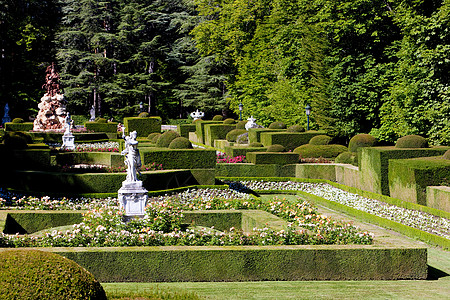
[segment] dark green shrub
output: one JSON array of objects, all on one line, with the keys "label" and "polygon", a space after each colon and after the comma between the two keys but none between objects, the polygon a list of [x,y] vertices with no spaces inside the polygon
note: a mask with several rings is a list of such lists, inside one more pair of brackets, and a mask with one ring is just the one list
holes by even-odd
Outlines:
[{"label": "dark green shrub", "polygon": [[10,250],[2,252],[0,256],[0,299],[7,299],[106,299],[106,294],[99,282],[95,279],[93,275],[73,261],[54,253],[28,249],[26,250]]},{"label": "dark green shrub", "polygon": [[395,146],[397,148],[428,148],[428,143],[427,139],[421,136],[417,135],[408,135],[398,139]]},{"label": "dark green shrub", "polygon": [[248,144],[248,132],[246,132],[242,134],[237,137],[236,140],[237,144]]},{"label": "dark green shrub", "polygon": [[11,149],[24,149],[28,147],[27,144],[32,144],[33,140],[30,134],[29,134],[25,132],[18,131],[15,131],[11,132],[6,132],[5,136],[4,137],[3,142],[5,146]]},{"label": "dark green shrub", "polygon": [[223,116],[221,115],[216,115],[211,119],[214,121],[223,121]]},{"label": "dark green shrub", "polygon": [[252,142],[254,143],[250,143],[249,146],[250,147],[263,147],[263,144],[259,142]]},{"label": "dark green shrub", "polygon": [[95,120],[95,122],[100,123],[107,123],[107,119],[101,117],[97,117]]},{"label": "dark green shrub", "polygon": [[151,141],[153,144],[156,144],[159,138],[162,134],[160,133],[155,133]]},{"label": "dark green shrub", "polygon": [[327,145],[331,143],[332,139],[332,138],[326,135],[318,135],[313,137],[312,137],[309,142],[310,145]]},{"label": "dark green shrub", "polygon": [[348,147],[350,152],[357,152],[357,149],[361,147],[372,147],[376,145],[376,139],[372,136],[368,134],[358,134],[351,138],[350,142]]},{"label": "dark green shrub", "polygon": [[239,121],[236,125],[236,129],[245,129],[245,124],[246,126],[247,121]]},{"label": "dark green shrub", "polygon": [[348,152],[343,152],[336,157],[335,162],[338,163],[346,164],[350,164],[354,165],[357,164],[357,155],[355,152],[351,152],[347,151]]},{"label": "dark green shrub", "polygon": [[238,136],[247,132],[245,129],[235,129],[227,133],[226,138],[227,141],[232,142],[236,142]]},{"label": "dark green shrub", "polygon": [[154,132],[155,133],[150,133],[147,138],[148,140],[152,141],[155,137],[159,137],[161,134],[162,133],[158,133]]},{"label": "dark green shrub", "polygon": [[12,121],[12,123],[24,123],[24,120],[21,118],[14,118]]},{"label": "dark green shrub", "polygon": [[171,149],[192,149],[193,147],[191,142],[187,138],[183,137],[177,137],[170,142],[169,147]]},{"label": "dark green shrub", "polygon": [[235,120],[231,118],[228,118],[224,120],[224,124],[235,124]]},{"label": "dark green shrub", "polygon": [[297,125],[293,125],[288,128],[287,127],[287,132],[305,132],[305,128],[303,126]]},{"label": "dark green shrub", "polygon": [[141,118],[148,118],[150,116],[148,112],[142,112],[140,113],[139,113],[138,117]]},{"label": "dark green shrub", "polygon": [[306,144],[295,148],[293,152],[299,154],[303,158],[317,158],[321,157],[326,158],[333,158],[337,157],[341,153],[348,151],[347,147],[340,145],[314,145]]},{"label": "dark green shrub", "polygon": [[95,132],[102,132],[113,133],[117,133],[117,127],[118,123],[114,122],[86,122],[84,125],[87,130]]},{"label": "dark green shrub", "polygon": [[158,139],[156,143],[156,146],[159,147],[169,147],[170,143],[176,138],[181,136],[176,132],[171,130],[168,131],[164,132]]},{"label": "dark green shrub", "polygon": [[275,144],[273,145],[269,145],[271,146],[267,147],[267,152],[283,152],[285,151],[285,147],[279,144]]},{"label": "dark green shrub", "polygon": [[450,149],[448,150],[444,153],[443,158],[444,159],[450,160]]},{"label": "dark green shrub", "polygon": [[286,124],[282,122],[278,121],[271,123],[268,128],[271,129],[286,129]]}]

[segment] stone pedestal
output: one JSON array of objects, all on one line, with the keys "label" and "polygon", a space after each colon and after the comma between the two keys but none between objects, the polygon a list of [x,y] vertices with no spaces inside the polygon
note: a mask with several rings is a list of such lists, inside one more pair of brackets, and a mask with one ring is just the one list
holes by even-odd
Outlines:
[{"label": "stone pedestal", "polygon": [[63,145],[62,143],[61,149],[63,149],[74,150],[75,148],[74,142],[75,138],[73,134],[71,133],[67,133],[69,134],[64,134],[62,137]]},{"label": "stone pedestal", "polygon": [[143,217],[145,214],[145,209],[147,201],[148,195],[147,196],[148,191],[142,186],[142,181],[123,181],[121,187],[118,192],[118,196],[120,205],[125,211],[125,217]]}]

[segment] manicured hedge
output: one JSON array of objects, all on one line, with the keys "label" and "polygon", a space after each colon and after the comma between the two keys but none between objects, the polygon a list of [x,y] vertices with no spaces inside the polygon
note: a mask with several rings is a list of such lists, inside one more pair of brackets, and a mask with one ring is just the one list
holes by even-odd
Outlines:
[{"label": "manicured hedge", "polygon": [[214,140],[214,144],[213,147],[217,149],[223,151],[221,152],[225,152],[225,148],[228,147],[232,146],[236,143],[232,142],[230,142],[226,140]]},{"label": "manicured hedge", "polygon": [[29,122],[19,123],[7,122],[5,124],[4,122],[5,131],[28,131],[33,130],[34,124],[35,123]]},{"label": "manicured hedge", "polygon": [[257,142],[261,142],[261,135],[262,133],[271,132],[284,132],[287,130],[283,129],[277,129],[259,128],[251,128],[248,130],[249,136],[248,135],[249,143]]},{"label": "manicured hedge", "polygon": [[83,222],[82,212],[66,211],[53,211],[49,210],[47,211],[4,211],[7,215],[3,232],[9,234],[13,234],[17,233],[22,234],[28,234],[55,227],[75,224]]},{"label": "manicured hedge", "polygon": [[442,182],[446,180],[450,180],[450,161],[446,160],[441,157],[434,157],[432,158],[420,158],[412,159],[390,160],[389,163],[389,174],[388,172],[390,196],[395,198],[404,199],[411,202],[427,206],[427,201],[426,190],[427,186],[433,186],[442,185]]},{"label": "manicured hedge", "polygon": [[84,125],[87,130],[90,130],[96,132],[115,133],[117,133],[117,129],[118,123],[116,122],[101,123],[95,122],[86,122]]},{"label": "manicured hedge", "polygon": [[181,124],[177,125],[177,131],[182,137],[189,138],[189,132],[195,132],[196,130],[196,125],[194,124]]},{"label": "manicured hedge", "polygon": [[232,164],[228,163],[220,163],[216,165],[216,177],[255,177],[253,176],[261,177],[294,177],[296,165],[294,164],[289,165],[269,164],[265,164],[257,165],[249,163],[238,163]]},{"label": "manicured hedge", "polygon": [[196,122],[195,120],[196,130],[195,132],[197,137],[197,142],[201,144],[205,144],[205,125],[212,124],[223,124],[223,121],[209,121],[197,120]]},{"label": "manicured hedge", "polygon": [[216,150],[194,149],[179,149],[157,148],[141,149],[141,157],[144,164],[154,163],[161,164],[165,170],[174,169],[190,169],[215,168],[216,160]]},{"label": "manicured hedge", "polygon": [[306,144],[295,148],[293,152],[299,154],[303,158],[317,158],[321,157],[326,158],[336,158],[340,154],[344,152],[348,151],[347,147],[340,145],[320,145]]},{"label": "manicured hedge", "polygon": [[137,137],[147,137],[150,133],[157,132],[161,132],[161,127],[162,121],[160,117],[138,118],[140,117],[128,117],[123,119],[124,125],[126,128],[126,135],[133,131],[137,131]]},{"label": "manicured hedge", "polygon": [[124,166],[124,157],[120,153],[114,152],[70,152],[66,153],[58,153],[56,156],[56,160],[58,164],[63,166],[67,165],[84,164],[97,164],[109,166],[114,167],[120,166]]},{"label": "manicured hedge", "polygon": [[[80,133],[72,132],[72,133],[75,137],[75,143],[79,143],[97,141],[107,141],[109,138],[108,134],[103,132],[87,133]],[[34,139],[37,138],[43,138],[43,142],[48,143],[62,143],[62,139],[63,133],[49,132],[30,132]]]},{"label": "manicured hedge", "polygon": [[204,143],[209,146],[214,146],[214,141],[217,140],[221,140],[226,139],[227,133],[228,133],[236,128],[236,125],[232,124],[227,125],[223,124],[207,124],[204,126],[205,134],[205,138]]},{"label": "manicured hedge", "polygon": [[302,145],[308,144],[311,138],[315,136],[323,134],[323,132],[315,131],[309,131],[305,132],[260,132],[260,142],[266,147],[271,145],[278,144],[283,145],[286,149],[286,151],[293,150],[298,147]]},{"label": "manicured hedge", "polygon": [[299,158],[298,154],[294,153],[285,153],[265,152],[248,152],[246,157],[248,162],[256,164],[278,164],[282,165],[289,164],[294,164],[299,162]]},{"label": "manicured hedge", "polygon": [[247,154],[247,152],[266,152],[267,148],[265,147],[253,147],[233,146],[226,146],[225,148],[225,152],[228,156],[233,157],[242,156],[246,156]]},{"label": "manicured hedge", "polygon": [[326,163],[322,164],[316,163],[311,164],[307,163],[297,164],[296,169],[295,177],[300,178],[323,179],[332,181],[336,181],[336,169],[334,164]]},{"label": "manicured hedge", "polygon": [[427,186],[426,191],[426,197],[427,195],[426,202],[428,207],[430,207],[444,211],[450,213],[450,187],[446,186]]},{"label": "manicured hedge", "polygon": [[[15,150],[9,152],[9,156],[4,158],[7,162],[7,166],[11,167],[14,169],[44,170],[48,170],[51,167],[50,150],[47,146],[47,149],[32,149],[34,148],[29,149]],[[7,167],[4,164],[3,167]]]}]

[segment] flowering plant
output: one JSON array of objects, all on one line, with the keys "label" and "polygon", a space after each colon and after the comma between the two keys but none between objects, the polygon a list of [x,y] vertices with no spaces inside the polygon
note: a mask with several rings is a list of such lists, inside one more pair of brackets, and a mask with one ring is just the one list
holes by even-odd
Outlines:
[{"label": "flowering plant", "polygon": [[243,156],[231,157],[227,156],[225,153],[219,152],[217,155],[216,162],[219,163],[245,163],[246,161],[246,157],[242,155]]}]

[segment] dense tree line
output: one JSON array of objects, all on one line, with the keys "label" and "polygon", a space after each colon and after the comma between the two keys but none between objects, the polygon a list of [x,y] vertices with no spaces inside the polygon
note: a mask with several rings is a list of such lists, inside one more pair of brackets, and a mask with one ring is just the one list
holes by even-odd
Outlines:
[{"label": "dense tree line", "polygon": [[449,93],[450,31],[450,0],[408,0],[398,1],[342,0],[130,0],[0,0],[0,50],[1,103],[9,102],[16,115],[27,116],[33,113],[43,92],[41,88],[45,66],[56,60],[63,79],[64,91],[69,102],[69,110],[76,114],[85,114],[93,104],[98,114],[119,118],[137,113],[141,101],[148,112],[168,118],[184,117],[196,107],[212,115],[229,108],[237,114],[239,102],[244,105],[244,117],[255,116],[258,122],[266,125],[275,120],[283,121],[289,125],[306,123],[304,108],[307,104],[312,105],[311,125],[333,135],[348,138],[357,133],[370,133],[384,141],[393,141],[406,134],[420,134],[430,138],[433,144],[450,144],[450,100]]}]

